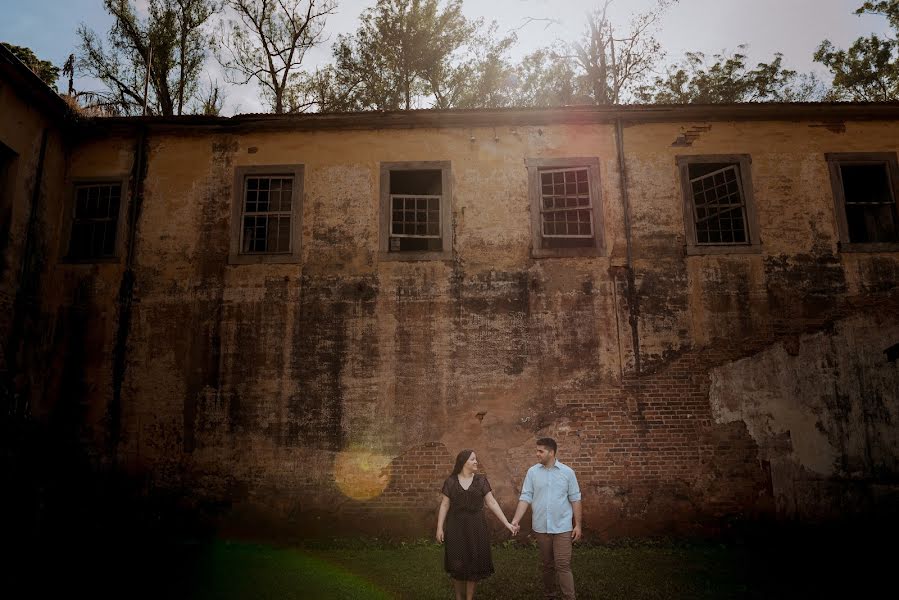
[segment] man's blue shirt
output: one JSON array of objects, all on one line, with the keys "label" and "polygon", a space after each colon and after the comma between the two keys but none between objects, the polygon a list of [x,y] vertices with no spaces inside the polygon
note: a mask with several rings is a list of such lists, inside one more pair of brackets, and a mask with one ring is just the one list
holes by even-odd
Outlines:
[{"label": "man's blue shirt", "polygon": [[581,501],[581,494],[574,471],[569,467],[556,460],[553,466],[548,468],[539,463],[531,467],[527,472],[520,496],[520,500],[529,503],[532,509],[532,528],[535,532],[556,534],[573,531],[572,518],[573,514],[571,503]]}]

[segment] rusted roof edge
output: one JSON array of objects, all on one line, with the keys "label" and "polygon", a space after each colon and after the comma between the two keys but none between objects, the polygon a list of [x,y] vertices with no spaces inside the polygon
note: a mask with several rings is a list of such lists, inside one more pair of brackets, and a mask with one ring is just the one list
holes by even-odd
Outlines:
[{"label": "rusted roof edge", "polygon": [[83,129],[108,133],[130,129],[139,125],[147,125],[156,130],[178,130],[182,132],[216,130],[236,132],[284,130],[297,131],[328,131],[335,130],[443,128],[608,123],[619,119],[628,124],[659,122],[747,121],[809,121],[818,122],[884,120],[899,120],[899,103],[759,103],[753,104],[703,105],[656,105],[576,106],[553,108],[523,108],[451,110],[428,110],[342,113],[274,114],[251,114],[228,117],[189,116],[171,117],[110,117],[85,119],[81,124]]}]

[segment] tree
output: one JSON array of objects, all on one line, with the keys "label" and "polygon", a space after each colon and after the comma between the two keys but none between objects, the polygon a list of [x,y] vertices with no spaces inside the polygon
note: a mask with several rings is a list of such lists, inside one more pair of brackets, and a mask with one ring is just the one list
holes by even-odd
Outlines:
[{"label": "tree", "polygon": [[512,104],[518,106],[546,107],[579,104],[591,104],[592,100],[585,91],[582,78],[579,78],[576,65],[566,54],[566,49],[542,48],[524,57],[514,70],[515,83]]},{"label": "tree", "polygon": [[333,46],[334,64],[310,76],[299,91],[322,111],[411,109],[425,102],[436,108],[502,106],[508,104],[508,83],[512,71],[504,55],[515,40],[514,35],[498,37],[495,22],[486,28],[483,20],[469,21],[462,12],[462,0],[449,0],[441,6],[440,0],[378,0],[378,4],[362,13],[360,26],[354,35],[341,35]]},{"label": "tree", "polygon": [[526,57],[516,71],[518,78],[517,102],[527,105],[549,106],[563,104],[616,104],[632,100],[658,61],[665,56],[655,36],[659,21],[666,10],[679,0],[657,0],[650,10],[633,16],[624,28],[613,22],[609,10],[614,0],[605,0],[601,8],[587,15],[585,30],[577,42],[558,42],[555,47],[544,48]]},{"label": "tree", "polygon": [[68,86],[66,95],[71,97],[75,95],[74,81],[76,58],[74,53],[71,53],[65,63],[64,63],[62,71],[63,75],[67,76]]},{"label": "tree", "polygon": [[195,114],[207,116],[220,116],[224,105],[225,95],[221,88],[218,81],[214,82],[210,81],[208,86],[204,88],[201,94],[198,94],[197,102],[192,111]]},{"label": "tree", "polygon": [[664,104],[769,102],[806,101],[820,98],[823,94],[823,87],[813,74],[800,75],[795,71],[783,67],[783,56],[778,52],[770,63],[759,62],[754,69],[747,66],[746,46],[742,45],[731,55],[715,54],[711,63],[703,52],[688,52],[681,64],[670,67],[665,76],[656,77],[654,83],[639,90],[637,96],[640,101]]},{"label": "tree", "polygon": [[201,69],[206,56],[207,40],[203,32],[204,24],[221,8],[216,0],[149,0],[148,15],[144,20],[139,18],[131,0],[104,0],[104,7],[115,20],[108,34],[107,49],[94,32],[82,24],[78,30],[80,41],[80,56],[77,64],[78,68],[101,80],[107,88],[106,92],[89,92],[100,101],[116,107],[120,113],[135,114],[142,110],[144,102],[144,83],[149,65],[149,94],[147,105],[150,114],[181,115],[189,100],[196,94]]},{"label": "tree", "polygon": [[498,25],[493,21],[485,30],[482,20],[471,23],[474,30],[457,55],[451,52],[436,60],[424,71],[427,78],[428,90],[433,98],[432,106],[439,109],[458,108],[496,108],[508,105],[511,99],[512,68],[505,55],[517,39],[514,34],[498,38]]},{"label": "tree", "polygon": [[56,82],[59,76],[60,69],[54,65],[49,61],[39,59],[30,48],[11,44],[4,42],[0,42],[7,49],[13,54],[39,77],[49,86],[56,90]]},{"label": "tree", "polygon": [[[814,55],[814,60],[826,66],[833,75],[833,88],[837,98],[855,101],[890,101],[899,100],[899,40],[872,35],[858,38],[848,50],[837,49],[829,40],[823,40]],[[885,16],[894,32],[899,33],[899,0],[882,0],[877,2],[868,1],[856,10],[855,15],[872,14]]]},{"label": "tree", "polygon": [[629,29],[622,33],[616,28],[607,15],[612,0],[606,0],[602,9],[591,14],[587,22],[587,30],[581,41],[572,45],[578,65],[584,72],[590,96],[596,105],[619,104],[626,95],[636,87],[650,71],[655,63],[664,55],[658,42],[652,33],[665,9],[673,3],[668,0],[659,0],[652,10],[635,15],[629,25]]},{"label": "tree", "polygon": [[246,84],[255,79],[262,88],[264,97],[275,113],[293,112],[302,109],[291,102],[295,97],[288,91],[300,81],[299,71],[307,51],[321,41],[327,17],[337,8],[335,0],[227,0],[227,4],[236,18],[221,24],[222,48],[218,55],[219,61],[226,70],[232,83]]}]

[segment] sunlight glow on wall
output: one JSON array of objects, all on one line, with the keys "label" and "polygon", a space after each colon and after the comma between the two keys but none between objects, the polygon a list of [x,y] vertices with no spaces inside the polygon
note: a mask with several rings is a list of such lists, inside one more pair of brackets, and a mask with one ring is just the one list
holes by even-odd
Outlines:
[{"label": "sunlight glow on wall", "polygon": [[390,480],[390,466],[391,457],[373,452],[369,450],[356,448],[351,448],[338,453],[334,465],[334,479],[341,492],[348,497],[357,500],[367,500],[377,497],[384,491]]}]

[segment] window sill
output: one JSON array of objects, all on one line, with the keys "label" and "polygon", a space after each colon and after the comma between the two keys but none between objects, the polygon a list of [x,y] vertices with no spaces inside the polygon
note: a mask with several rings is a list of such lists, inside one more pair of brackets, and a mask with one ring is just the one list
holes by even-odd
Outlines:
[{"label": "window sill", "polygon": [[417,251],[395,252],[378,252],[379,261],[387,262],[438,261],[450,261],[454,258],[452,252],[427,252]]},{"label": "window sill", "polygon": [[711,255],[750,254],[761,254],[762,249],[760,244],[752,245],[727,246],[721,245],[717,246],[713,245],[704,246],[690,245],[686,245],[686,255],[691,256]]},{"label": "window sill", "polygon": [[233,265],[262,264],[291,264],[301,262],[301,257],[293,254],[230,254],[228,260],[228,264]]},{"label": "window sill", "polygon": [[604,252],[597,248],[560,248],[556,249],[531,249],[531,256],[536,259],[543,258],[572,258],[583,257],[590,258],[601,257],[605,256]]},{"label": "window sill", "polygon": [[899,242],[862,243],[847,243],[839,242],[838,246],[839,252],[852,253],[869,253],[892,252],[899,252]]}]

